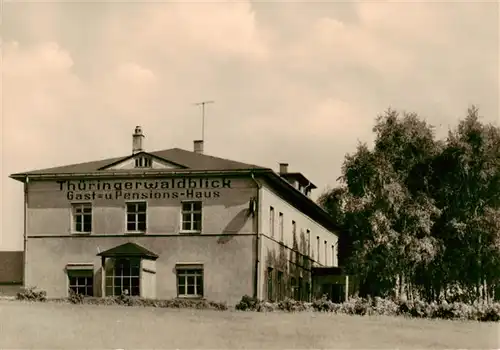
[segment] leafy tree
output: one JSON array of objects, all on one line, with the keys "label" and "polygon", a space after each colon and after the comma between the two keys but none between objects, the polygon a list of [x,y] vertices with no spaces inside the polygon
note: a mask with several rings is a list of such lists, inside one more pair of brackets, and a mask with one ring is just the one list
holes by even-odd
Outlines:
[{"label": "leafy tree", "polygon": [[319,202],[342,226],[340,262],[361,280],[361,294],[374,296],[405,292],[410,297],[421,295],[429,300],[435,300],[455,289],[454,295],[462,294],[471,299],[489,296],[500,282],[500,129],[491,125],[484,125],[479,121],[478,110],[473,107],[455,130],[449,132],[448,138],[443,141],[435,139],[433,127],[410,112],[401,114],[391,110],[379,117],[373,130],[376,135],[374,147],[370,150],[366,144],[360,144],[354,154],[346,156],[342,169],[341,186],[330,190],[320,197]]}]

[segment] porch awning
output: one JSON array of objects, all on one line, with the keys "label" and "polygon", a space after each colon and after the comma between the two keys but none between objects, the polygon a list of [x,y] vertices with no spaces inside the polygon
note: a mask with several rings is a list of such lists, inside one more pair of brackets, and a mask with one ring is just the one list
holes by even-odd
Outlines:
[{"label": "porch awning", "polygon": [[131,242],[129,242],[97,254],[99,256],[108,258],[108,257],[112,258],[121,257],[135,257],[153,260],[156,260],[159,256],[156,254],[141,246]]},{"label": "porch awning", "polygon": [[94,264],[92,263],[68,263],[66,266],[66,270],[75,271],[80,271],[84,270],[85,271],[94,269]]}]

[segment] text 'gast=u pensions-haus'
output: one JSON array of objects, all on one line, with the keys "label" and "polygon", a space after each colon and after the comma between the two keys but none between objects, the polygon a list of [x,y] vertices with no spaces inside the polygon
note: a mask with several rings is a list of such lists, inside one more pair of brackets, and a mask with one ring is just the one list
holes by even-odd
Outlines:
[{"label": "text 'gast=u pensions-haus'", "polygon": [[302,173],[288,171],[287,163],[281,163],[279,173],[267,168],[211,156],[204,154],[202,141],[195,141],[193,152],[177,148],[147,153],[143,148],[144,136],[140,127],[136,127],[132,140],[132,154],[121,157],[13,174],[12,178],[24,183],[25,211],[23,269],[23,284],[45,290],[49,298],[67,297],[70,291],[90,296],[101,297],[127,294],[149,298],[203,298],[235,304],[244,295],[252,295],[260,299],[281,300],[286,297],[304,301],[326,293],[333,299],[344,299],[349,291],[350,281],[337,266],[338,228],[330,216],[310,199],[311,191],[316,188]]}]

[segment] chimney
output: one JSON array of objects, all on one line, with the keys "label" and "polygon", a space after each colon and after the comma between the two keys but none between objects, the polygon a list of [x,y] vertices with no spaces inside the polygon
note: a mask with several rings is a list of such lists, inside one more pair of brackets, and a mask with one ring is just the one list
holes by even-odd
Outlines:
[{"label": "chimney", "polygon": [[196,153],[203,154],[203,140],[195,140],[194,143],[194,152]]},{"label": "chimney", "polygon": [[142,132],[141,126],[136,126],[133,136],[133,146],[132,153],[135,154],[143,151],[143,141],[145,137]]},{"label": "chimney", "polygon": [[280,174],[286,174],[288,171],[288,165],[290,164],[286,163],[280,163],[279,165],[280,169],[279,167],[280,171],[279,169]]}]

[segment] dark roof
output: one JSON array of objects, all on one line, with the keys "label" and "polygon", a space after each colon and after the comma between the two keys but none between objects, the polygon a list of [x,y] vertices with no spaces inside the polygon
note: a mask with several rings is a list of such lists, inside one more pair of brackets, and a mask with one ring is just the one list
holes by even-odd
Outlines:
[{"label": "dark roof", "polygon": [[[189,170],[210,171],[220,170],[221,171],[236,170],[267,169],[256,165],[239,162],[189,151],[178,148],[164,150],[151,152],[142,152],[145,154],[149,154],[153,156],[178,165],[184,168],[189,168]],[[99,170],[124,160],[129,159],[131,155],[126,156],[111,158],[103,160],[74,164],[19,173],[10,176],[14,178],[26,175],[57,174],[78,174],[98,172],[105,170]],[[151,169],[156,172],[160,171],[164,172],[175,171],[179,169]],[[142,172],[148,172],[148,169],[141,169]]]},{"label": "dark roof", "polygon": [[[332,217],[312,200],[296,189],[284,177],[277,174],[272,169],[198,153],[177,148],[151,152],[141,152],[177,165],[181,169],[152,169],[128,170],[102,170],[114,164],[131,158],[131,155],[90,162],[69,165],[14,174],[9,177],[24,182],[27,175],[38,176],[46,178],[58,177],[56,178],[91,176],[130,176],[145,175],[153,177],[168,174],[172,176],[191,174],[195,174],[200,172],[216,174],[222,173],[229,174],[233,173],[246,175],[250,173],[260,174],[269,179],[273,187],[287,200],[295,206],[330,230],[339,230],[338,226],[334,222]],[[301,173],[286,173],[290,176],[295,176],[305,181],[307,180]]]},{"label": "dark roof", "polygon": [[158,259],[158,255],[154,253],[143,247],[131,242],[129,242],[105,251],[96,255],[103,257],[137,257],[146,258],[154,260]]},{"label": "dark roof", "polygon": [[21,251],[0,251],[0,284],[5,283],[22,283],[23,279],[23,271],[24,253]]},{"label": "dark roof", "polygon": [[298,180],[301,185],[305,186],[309,185],[310,190],[311,189],[316,189],[317,187],[305,177],[302,173],[296,172],[290,172],[286,173],[280,173],[280,177],[281,176],[287,180],[292,179]]}]

